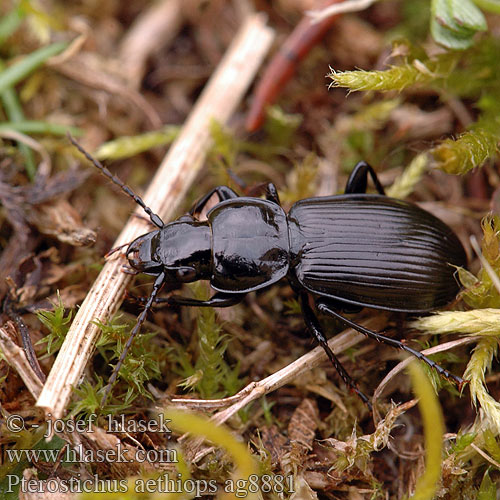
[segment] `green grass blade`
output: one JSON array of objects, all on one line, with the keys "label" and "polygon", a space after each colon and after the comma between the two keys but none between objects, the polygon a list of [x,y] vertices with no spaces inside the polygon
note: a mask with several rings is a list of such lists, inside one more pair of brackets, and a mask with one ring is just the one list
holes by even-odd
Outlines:
[{"label": "green grass blade", "polygon": [[10,11],[0,18],[0,45],[15,32],[21,23],[24,16],[22,9],[18,8]]},{"label": "green grass blade", "polygon": [[500,14],[500,0],[473,0],[476,5],[485,10],[495,13]]},{"label": "green grass blade", "polygon": [[[24,113],[15,91],[12,87],[6,87],[3,92],[0,92],[0,98],[7,116],[10,121],[11,128],[13,128],[14,124],[23,120],[24,120]],[[25,160],[25,164],[26,172],[30,180],[33,181],[36,174],[36,168],[34,156],[30,148],[25,144],[19,142],[18,146]],[[4,70],[4,65],[2,61],[0,61],[0,70]]]},{"label": "green grass blade", "polygon": [[79,128],[65,125],[48,123],[44,121],[30,120],[25,120],[23,119],[19,121],[5,122],[0,123],[0,132],[11,130],[25,134],[45,134],[65,136],[68,132],[72,135],[77,137],[83,135],[83,130]]},{"label": "green grass blade", "polygon": [[155,147],[171,144],[178,134],[179,130],[179,126],[167,125],[160,130],[148,132],[134,136],[129,136],[121,137],[105,143],[101,145],[95,153],[96,158],[100,160],[113,160],[131,157]]},{"label": "green grass blade", "polygon": [[437,486],[441,473],[442,452],[443,446],[444,422],[442,413],[439,402],[435,393],[431,382],[422,368],[417,362],[413,362],[408,366],[411,377],[414,392],[419,399],[419,409],[422,417],[425,437],[425,450],[426,448],[425,469],[423,475],[418,478],[414,495],[410,498],[414,500],[432,500],[436,492]]},{"label": "green grass blade", "polygon": [[4,92],[6,89],[15,85],[24,78],[44,63],[47,59],[60,53],[67,47],[68,43],[66,42],[59,42],[48,46],[43,47],[31,53],[18,62],[9,67],[0,73],[0,93]]}]

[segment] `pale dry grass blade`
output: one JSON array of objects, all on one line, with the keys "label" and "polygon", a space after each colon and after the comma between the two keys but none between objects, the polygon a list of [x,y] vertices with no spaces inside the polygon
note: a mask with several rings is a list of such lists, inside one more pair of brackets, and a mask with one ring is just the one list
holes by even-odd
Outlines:
[{"label": "pale dry grass blade", "polygon": [[[272,42],[273,33],[265,24],[265,17],[257,14],[249,18],[241,28],[220,64],[208,83],[193,109],[179,136],[162,162],[144,198],[145,203],[164,220],[169,220],[201,168],[211,143],[209,128],[212,119],[224,124],[235,110],[252,80]],[[106,263],[76,315],[65,341],[57,357],[37,404],[54,418],[61,418],[71,396],[73,388],[79,383],[85,367],[93,352],[100,331],[94,321],[108,322],[121,303],[125,289],[131,278],[121,271],[122,261],[113,260]],[[131,241],[147,230],[145,223],[136,217],[131,217],[113,246],[115,247]]]}]

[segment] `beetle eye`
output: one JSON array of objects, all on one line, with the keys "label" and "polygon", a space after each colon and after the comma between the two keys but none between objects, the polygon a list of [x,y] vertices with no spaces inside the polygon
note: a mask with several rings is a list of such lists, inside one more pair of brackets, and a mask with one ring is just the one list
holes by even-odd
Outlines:
[{"label": "beetle eye", "polygon": [[178,281],[185,282],[190,282],[195,280],[197,274],[195,269],[191,267],[181,267],[176,270],[176,277]]}]

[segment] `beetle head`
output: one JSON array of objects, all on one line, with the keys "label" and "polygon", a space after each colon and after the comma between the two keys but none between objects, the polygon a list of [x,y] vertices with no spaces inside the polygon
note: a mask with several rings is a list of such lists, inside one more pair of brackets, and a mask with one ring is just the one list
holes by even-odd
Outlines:
[{"label": "beetle head", "polygon": [[155,260],[152,250],[152,243],[160,230],[156,230],[145,234],[135,239],[128,247],[126,254],[126,256],[129,261],[130,266],[138,272],[150,274],[158,274],[162,268],[161,263]]},{"label": "beetle head", "polygon": [[209,277],[211,265],[211,232],[207,222],[199,222],[188,216],[184,216],[177,220],[165,225],[164,227],[141,236],[132,242],[129,246],[126,255],[132,268],[143,273],[156,275],[163,271],[167,272],[167,281],[174,282],[192,282]]}]

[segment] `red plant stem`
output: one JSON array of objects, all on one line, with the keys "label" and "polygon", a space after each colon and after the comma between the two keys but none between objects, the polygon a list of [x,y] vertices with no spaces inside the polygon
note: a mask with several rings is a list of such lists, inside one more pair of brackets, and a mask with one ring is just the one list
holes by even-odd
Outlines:
[{"label": "red plant stem", "polygon": [[[300,62],[323,37],[339,16],[331,16],[317,23],[313,23],[310,17],[305,15],[268,64],[253,94],[253,100],[245,124],[247,131],[253,132],[259,129],[264,121],[266,108],[276,100],[283,88],[295,73]],[[341,0],[328,0],[323,7],[339,2]]]}]

